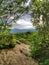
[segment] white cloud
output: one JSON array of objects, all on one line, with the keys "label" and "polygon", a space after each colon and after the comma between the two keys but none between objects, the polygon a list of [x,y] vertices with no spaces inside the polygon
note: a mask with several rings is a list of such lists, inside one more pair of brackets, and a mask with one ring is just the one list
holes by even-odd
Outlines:
[{"label": "white cloud", "polygon": [[27,14],[25,14],[25,15],[21,17],[18,21],[15,21],[17,22],[12,24],[12,29],[16,28],[17,29],[30,29],[34,28],[34,27],[31,22],[31,16]]},{"label": "white cloud", "polygon": [[19,24],[23,26],[28,26],[26,25],[31,26],[32,26],[32,23],[30,21],[26,21],[22,19],[21,19],[17,21],[17,24]]},{"label": "white cloud", "polygon": [[15,25],[11,28],[14,29],[32,29],[34,27],[30,26],[26,26],[18,25],[19,24]]}]

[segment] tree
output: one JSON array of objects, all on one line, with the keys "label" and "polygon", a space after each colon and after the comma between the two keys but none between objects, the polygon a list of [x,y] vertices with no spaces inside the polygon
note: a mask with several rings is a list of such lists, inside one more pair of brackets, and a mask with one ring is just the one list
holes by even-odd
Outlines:
[{"label": "tree", "polygon": [[38,65],[49,65],[49,0],[32,0],[31,4],[31,8],[30,6],[32,13],[33,14],[31,14],[33,18],[32,20],[34,25],[35,25],[35,27],[38,31],[38,35],[35,35],[34,38],[31,48],[31,53],[32,57],[33,57],[38,60],[39,63],[42,63]]},{"label": "tree", "polygon": [[1,30],[2,28],[6,29],[8,29],[6,28],[11,26],[11,22],[14,21],[14,22],[20,17],[27,12],[29,7],[27,5],[25,8],[25,2],[26,4],[27,0],[0,0],[0,22],[1,20],[0,25]]},{"label": "tree", "polygon": [[49,33],[48,35],[49,31],[49,0],[32,0],[31,5],[32,17],[34,18],[32,20],[35,26],[39,31],[39,35],[40,33],[43,38],[45,42],[46,38],[48,38],[49,40]]},{"label": "tree", "polygon": [[9,31],[9,27],[11,27],[13,20],[15,22],[17,19],[27,12],[29,7],[27,6],[25,6],[25,2],[26,4],[27,0],[0,0],[0,49],[7,48],[11,47],[9,48],[11,48],[15,46],[16,42],[16,40],[15,35],[11,34]]}]

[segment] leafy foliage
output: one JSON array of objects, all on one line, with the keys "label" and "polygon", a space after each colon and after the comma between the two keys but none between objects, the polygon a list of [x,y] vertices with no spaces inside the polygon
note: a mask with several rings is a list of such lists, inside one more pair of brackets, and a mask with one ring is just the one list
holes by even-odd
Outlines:
[{"label": "leafy foliage", "polygon": [[32,41],[33,35],[35,33],[27,32],[25,33],[16,33],[15,35],[17,40],[18,40],[23,43],[28,44],[30,45]]},{"label": "leafy foliage", "polygon": [[45,41],[46,37],[48,37],[49,29],[48,30],[49,26],[49,1],[47,0],[39,1],[41,0],[37,1],[39,0],[32,0],[32,4],[31,7],[32,5],[31,10],[33,11],[32,15],[34,19],[35,20],[32,20],[34,24],[39,31],[40,34],[41,32],[41,36],[43,36]]},{"label": "leafy foliage", "polygon": [[28,8],[24,6],[27,1],[28,0],[3,0],[1,1],[0,2],[1,2],[0,7],[0,15],[3,19],[5,16],[5,20],[7,20],[7,22],[12,15],[14,17],[14,21],[15,20],[25,13],[29,10],[29,6],[28,9],[26,9]]},{"label": "leafy foliage", "polygon": [[7,34],[3,33],[0,33],[0,49],[9,48],[11,48],[15,46],[16,42],[15,36],[14,35],[10,33],[5,33]]},{"label": "leafy foliage", "polygon": [[39,34],[37,33],[33,35],[32,43],[30,49],[31,47],[31,57],[36,58],[34,59],[38,60],[38,62],[42,65],[48,65],[49,64],[47,60],[49,59],[49,41],[47,39],[46,44],[43,40],[43,37],[39,36]]},{"label": "leafy foliage", "polygon": [[48,57],[49,53],[49,0],[41,0],[43,1],[39,0],[32,0],[31,9],[32,12],[33,10],[32,14],[33,20],[32,18],[33,23],[38,31],[38,35],[35,35],[34,41],[32,42],[31,49],[31,56],[35,58],[39,61],[41,65],[49,65],[48,60],[49,62],[49,55]]},{"label": "leafy foliage", "polygon": [[[14,21],[14,22],[21,16],[28,11],[28,7],[26,7],[24,6],[27,1],[25,0],[0,0],[0,48],[14,47],[15,46],[15,42],[17,42],[13,39],[16,39],[12,36],[14,35],[10,33],[10,29],[8,28],[11,28],[12,24],[12,21]],[[12,17],[13,17],[13,18],[12,19]]]}]

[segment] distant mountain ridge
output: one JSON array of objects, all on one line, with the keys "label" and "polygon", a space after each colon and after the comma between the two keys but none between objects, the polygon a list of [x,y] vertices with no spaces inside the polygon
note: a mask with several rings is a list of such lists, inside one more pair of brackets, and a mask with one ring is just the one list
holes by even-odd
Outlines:
[{"label": "distant mountain ridge", "polygon": [[33,32],[37,30],[34,29],[11,29],[11,33],[16,33],[27,32]]}]

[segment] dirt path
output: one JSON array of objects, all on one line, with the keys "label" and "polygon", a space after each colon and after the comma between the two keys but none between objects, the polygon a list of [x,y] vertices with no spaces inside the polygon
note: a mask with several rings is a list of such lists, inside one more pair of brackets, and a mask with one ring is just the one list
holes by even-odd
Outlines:
[{"label": "dirt path", "polygon": [[29,45],[23,44],[18,44],[14,47],[16,48],[10,49],[8,49],[0,50],[0,65],[38,65],[38,64],[34,59],[30,58],[30,53],[29,55],[30,48],[29,50]]}]

